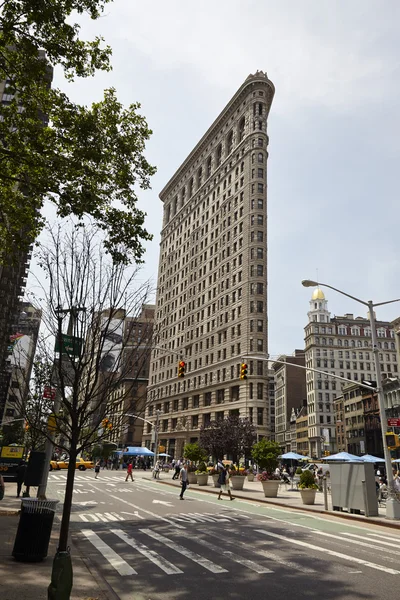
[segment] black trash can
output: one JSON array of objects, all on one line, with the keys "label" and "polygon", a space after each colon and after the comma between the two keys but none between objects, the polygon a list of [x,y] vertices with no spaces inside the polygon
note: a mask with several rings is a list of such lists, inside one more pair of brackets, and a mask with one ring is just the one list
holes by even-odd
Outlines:
[{"label": "black trash can", "polygon": [[38,562],[46,558],[49,544],[56,507],[58,500],[39,500],[35,498],[23,498],[22,503],[19,524],[12,554],[16,560],[24,562]]}]

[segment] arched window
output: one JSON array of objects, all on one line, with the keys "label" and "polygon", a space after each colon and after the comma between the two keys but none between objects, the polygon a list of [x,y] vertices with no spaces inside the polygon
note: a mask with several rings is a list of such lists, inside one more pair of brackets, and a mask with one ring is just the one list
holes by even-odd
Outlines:
[{"label": "arched window", "polygon": [[244,117],[239,121],[238,130],[238,137],[240,143],[244,138],[245,132],[245,119]]},{"label": "arched window", "polygon": [[207,165],[206,170],[207,168],[207,177],[208,179],[211,175],[212,169],[212,160],[211,156],[210,156],[207,161]]},{"label": "arched window", "polygon": [[263,163],[264,162],[264,158],[263,153],[259,152],[258,155],[258,161],[259,163]]},{"label": "arched window", "polygon": [[252,153],[251,157],[251,161],[253,165],[255,161],[255,153]]},{"label": "arched window", "polygon": [[227,138],[227,154],[230,154],[233,150],[233,131],[231,130],[228,135]]},{"label": "arched window", "polygon": [[219,166],[221,165],[222,159],[222,144],[219,144],[219,145],[216,150],[216,165]]}]

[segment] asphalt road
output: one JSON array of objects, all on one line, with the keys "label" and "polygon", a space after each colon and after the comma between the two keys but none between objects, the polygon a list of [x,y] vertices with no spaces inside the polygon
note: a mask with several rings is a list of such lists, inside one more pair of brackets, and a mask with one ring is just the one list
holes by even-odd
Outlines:
[{"label": "asphalt road", "polygon": [[[96,481],[93,471],[77,473],[71,522],[71,535],[76,546],[105,585],[121,600],[231,600],[292,599],[345,600],[398,598],[400,586],[400,531],[366,524],[353,525],[338,518],[312,515],[240,500],[219,502],[216,497],[188,488],[183,502],[179,500],[177,490],[157,482],[136,477],[134,482],[125,482],[125,472],[102,471]],[[62,501],[67,474],[56,472],[49,475],[50,492]]]}]

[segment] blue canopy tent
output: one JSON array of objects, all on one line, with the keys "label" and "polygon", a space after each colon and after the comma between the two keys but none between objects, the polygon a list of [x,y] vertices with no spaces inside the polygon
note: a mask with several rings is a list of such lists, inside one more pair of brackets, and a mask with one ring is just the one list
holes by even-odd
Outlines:
[{"label": "blue canopy tent", "polygon": [[279,456],[280,459],[295,460],[299,461],[302,460],[308,460],[311,458],[294,452],[289,452]]},{"label": "blue canopy tent", "polygon": [[329,456],[323,457],[326,462],[334,461],[343,462],[362,462],[362,458],[352,454],[350,454],[346,452],[342,452]]},{"label": "blue canopy tent", "polygon": [[360,457],[363,462],[376,463],[384,463],[386,459],[378,457],[368,454],[366,454]]},{"label": "blue canopy tent", "polygon": [[123,452],[123,456],[125,457],[134,456],[154,456],[154,452],[145,447],[127,447]]}]

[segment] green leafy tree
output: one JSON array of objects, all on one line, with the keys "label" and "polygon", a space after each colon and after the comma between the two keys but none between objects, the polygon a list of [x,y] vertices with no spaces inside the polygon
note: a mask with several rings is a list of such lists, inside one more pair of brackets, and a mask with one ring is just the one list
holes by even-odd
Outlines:
[{"label": "green leafy tree", "polygon": [[186,459],[196,464],[201,461],[205,461],[207,458],[207,454],[203,448],[201,448],[198,442],[193,443],[185,444],[183,454]]},{"label": "green leafy tree", "polygon": [[253,446],[252,451],[252,458],[261,469],[267,471],[268,474],[272,475],[279,463],[278,458],[281,453],[281,448],[279,444],[273,441],[263,438]]},{"label": "green leafy tree", "polygon": [[146,189],[155,170],[144,157],[145,144],[151,134],[146,121],[138,112],[140,105],[134,103],[125,109],[118,100],[114,89],[105,90],[103,99],[88,107],[72,102],[66,94],[50,87],[53,67],[62,67],[66,78],[72,81],[77,77],[93,76],[97,70],[107,71],[111,69],[110,61],[111,49],[104,45],[102,38],[86,41],[80,38],[80,27],[74,20],[77,14],[87,13],[93,20],[99,19],[110,0],[1,0],[0,5],[0,80],[6,80],[6,102],[0,105],[0,246],[2,250],[0,257],[3,261],[26,249],[44,226],[39,212],[45,201],[53,203],[60,217],[74,215],[80,222],[88,215],[106,235],[103,242],[115,260],[139,262],[144,252],[143,241],[153,239],[144,227],[145,213],[137,208],[137,188]]}]

